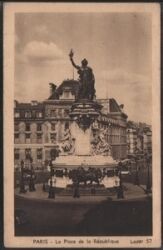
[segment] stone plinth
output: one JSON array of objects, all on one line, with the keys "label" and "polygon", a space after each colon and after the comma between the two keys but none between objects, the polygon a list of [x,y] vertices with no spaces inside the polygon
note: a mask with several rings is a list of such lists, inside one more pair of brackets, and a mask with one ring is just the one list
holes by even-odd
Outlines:
[{"label": "stone plinth", "polygon": [[75,155],[91,155],[91,125],[98,116],[102,106],[100,105],[96,102],[83,99],[76,102],[72,105],[70,116],[72,118],[73,122],[71,126],[71,133],[72,135],[75,139]]},{"label": "stone plinth", "polygon": [[91,153],[91,146],[90,142],[91,138],[91,129],[89,128],[84,131],[81,129],[75,121],[73,121],[73,123],[71,125],[71,134],[74,139],[75,137],[75,149],[74,154],[77,155],[90,155]]},{"label": "stone plinth", "polygon": [[82,155],[84,156],[79,155],[81,156],[67,155],[69,156],[62,156],[58,157],[55,161],[55,166],[58,167],[75,168],[81,166],[81,165],[85,167],[86,168],[93,167],[104,168],[111,167],[115,167],[117,166],[117,162],[110,156],[96,155],[86,156]]}]

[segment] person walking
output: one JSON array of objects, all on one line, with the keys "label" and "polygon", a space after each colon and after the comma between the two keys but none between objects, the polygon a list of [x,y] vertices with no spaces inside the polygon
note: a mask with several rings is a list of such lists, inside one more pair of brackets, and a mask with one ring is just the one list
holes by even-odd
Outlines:
[{"label": "person walking", "polygon": [[31,192],[36,191],[35,184],[34,182],[36,178],[35,174],[33,169],[31,169],[30,177],[29,184],[29,191]]},{"label": "person walking", "polygon": [[77,177],[75,177],[73,181],[73,189],[74,187],[73,194],[73,198],[80,198],[79,187],[79,183]]},{"label": "person walking", "polygon": [[51,176],[48,182],[49,188],[49,193],[48,198],[53,199],[55,199],[55,192],[56,182],[56,178],[53,174],[53,176]]},{"label": "person walking", "polygon": [[29,191],[31,192],[36,191],[35,187],[35,183],[34,182],[36,178],[36,177],[33,165],[33,160],[31,156],[30,161],[30,172],[29,187]]},{"label": "person walking", "polygon": [[24,161],[22,160],[20,164],[21,164],[21,170],[20,183],[20,191],[18,192],[22,193],[26,193],[25,185],[24,180],[24,169],[25,171]]}]

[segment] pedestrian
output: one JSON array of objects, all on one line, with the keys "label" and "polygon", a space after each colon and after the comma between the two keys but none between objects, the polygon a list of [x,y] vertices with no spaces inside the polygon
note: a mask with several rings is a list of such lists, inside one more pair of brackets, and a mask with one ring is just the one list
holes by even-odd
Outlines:
[{"label": "pedestrian", "polygon": [[56,178],[53,174],[53,176],[51,176],[48,182],[49,186],[49,194],[48,198],[53,199],[55,199],[55,192],[56,182]]},{"label": "pedestrian", "polygon": [[120,199],[124,199],[124,195],[123,188],[121,185],[117,187],[117,198]]},{"label": "pedestrian", "polygon": [[103,173],[102,174],[104,178],[107,174],[106,168],[103,168]]},{"label": "pedestrian", "polygon": [[43,192],[46,192],[46,186],[44,182],[42,188]]},{"label": "pedestrian", "polygon": [[34,179],[35,181],[35,175],[34,171],[31,170],[30,178],[29,183],[29,191],[31,192],[36,191],[35,186]]},{"label": "pedestrian", "polygon": [[121,171],[123,166],[122,162],[120,161],[119,160],[118,166],[118,170]]},{"label": "pedestrian", "polygon": [[122,181],[121,166],[120,166],[118,175],[119,177],[119,182],[120,180],[119,185],[117,188],[117,198],[120,199],[124,199],[123,185]]},{"label": "pedestrian", "polygon": [[91,188],[91,195],[95,195],[96,194],[96,190],[94,186]]},{"label": "pedestrian", "polygon": [[22,178],[20,181],[20,191],[18,192],[22,193],[26,193],[27,191],[25,188],[24,180]]},{"label": "pedestrian", "polygon": [[74,198],[80,198],[79,187],[79,183],[77,177],[75,177],[73,183],[74,190],[73,195]]},{"label": "pedestrian", "polygon": [[68,176],[68,172],[67,168],[65,168],[65,171],[64,174],[66,178]]},{"label": "pedestrian", "polygon": [[35,182],[36,176],[34,170],[33,163],[32,165],[33,160],[34,159],[30,158],[30,169],[31,167],[30,172],[29,187],[29,191],[32,192],[36,190],[35,187],[35,185],[34,180]]},{"label": "pedestrian", "polygon": [[24,162],[22,159],[21,164],[21,171],[20,184],[20,191],[18,192],[22,193],[26,193],[25,185],[24,180],[24,170],[25,170],[24,166]]}]

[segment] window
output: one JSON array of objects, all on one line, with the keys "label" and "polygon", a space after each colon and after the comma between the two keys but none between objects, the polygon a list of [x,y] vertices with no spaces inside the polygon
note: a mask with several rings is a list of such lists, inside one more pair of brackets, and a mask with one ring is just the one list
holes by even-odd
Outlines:
[{"label": "window", "polygon": [[53,123],[51,125],[51,130],[54,131],[55,131],[56,127],[56,125],[57,124]]},{"label": "window", "polygon": [[37,139],[41,139],[42,138],[42,134],[37,134]]},{"label": "window", "polygon": [[26,111],[25,114],[25,118],[31,118],[32,115],[30,111]]},{"label": "window", "polygon": [[23,119],[24,118],[25,114],[23,110],[21,112],[20,110],[20,115]]},{"label": "window", "polygon": [[69,128],[69,122],[66,122],[65,125],[65,130]]},{"label": "window", "polygon": [[55,109],[50,111],[50,116],[52,117],[56,117],[57,115],[57,113]]},{"label": "window", "polygon": [[15,133],[15,139],[19,139],[19,133]]},{"label": "window", "polygon": [[26,124],[26,131],[30,131],[30,124]]},{"label": "window", "polygon": [[50,136],[51,141],[53,144],[56,140],[56,133],[51,133]]},{"label": "window", "polygon": [[15,131],[19,131],[19,124],[17,123],[15,124],[14,125],[14,129]]},{"label": "window", "polygon": [[39,118],[42,118],[42,112],[39,112],[38,114]]},{"label": "window", "polygon": [[14,143],[19,143],[19,133],[15,133],[14,136]]},{"label": "window", "polygon": [[65,91],[64,94],[65,99],[68,99],[69,97],[70,92],[69,91]]},{"label": "window", "polygon": [[42,118],[42,112],[36,112],[36,117],[38,118]]},{"label": "window", "polygon": [[40,149],[37,149],[37,159],[42,159],[42,148],[38,148]]},{"label": "window", "polygon": [[42,131],[42,127],[41,124],[37,124],[37,131]]},{"label": "window", "polygon": [[25,155],[26,159],[31,159],[31,149],[25,149]]},{"label": "window", "polygon": [[14,156],[15,160],[19,160],[20,156],[19,149],[14,149]]},{"label": "window", "polygon": [[67,116],[69,115],[69,109],[65,109],[64,111],[64,115]]},{"label": "window", "polygon": [[15,118],[19,118],[20,117],[20,113],[19,112],[15,112]]},{"label": "window", "polygon": [[61,116],[62,116],[62,109],[60,109],[62,108],[58,109],[58,115]]},{"label": "window", "polygon": [[37,143],[41,143],[42,141],[42,134],[37,134]]},{"label": "window", "polygon": [[30,137],[30,133],[26,133],[25,136],[25,143],[30,143],[31,142]]},{"label": "window", "polygon": [[32,112],[32,117],[35,118],[36,116],[36,111],[34,109]]},{"label": "window", "polygon": [[30,138],[30,134],[26,134],[26,139],[29,139]]},{"label": "window", "polygon": [[26,139],[30,139],[30,133],[28,134],[26,134]]}]

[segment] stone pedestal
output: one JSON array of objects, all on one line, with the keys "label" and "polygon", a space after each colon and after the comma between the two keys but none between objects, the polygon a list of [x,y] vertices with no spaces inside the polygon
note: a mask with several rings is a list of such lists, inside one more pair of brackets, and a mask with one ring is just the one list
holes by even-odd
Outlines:
[{"label": "stone pedestal", "polygon": [[[82,182],[81,181],[81,176],[85,176],[84,182],[91,181],[99,184],[101,176],[103,175],[105,169],[109,168],[113,169],[117,164],[110,155],[106,155],[104,136],[100,135],[99,141],[100,143],[98,147],[104,149],[101,151],[95,150],[97,146],[97,143],[94,143],[94,147],[92,148],[93,141],[92,130],[92,123],[97,119],[100,114],[101,106],[96,102],[88,100],[79,100],[73,103],[72,108],[70,114],[71,120],[71,124],[68,131],[70,139],[66,142],[69,147],[72,142],[73,148],[73,154],[72,151],[67,155],[62,155],[55,160],[55,167],[58,167],[68,171],[72,171],[71,174],[76,175],[75,178],[65,177],[70,182],[68,183],[65,179],[64,183],[57,183],[58,187],[62,185],[65,187],[73,183],[76,177],[78,183]],[[105,183],[106,187],[111,187],[118,186],[118,181],[116,177],[114,178],[111,177],[111,182],[107,183],[109,178],[106,175]],[[84,172],[80,173],[84,168]],[[88,177],[91,173],[92,177]]]},{"label": "stone pedestal", "polygon": [[72,106],[72,110],[70,114],[71,119],[72,117],[73,122],[71,126],[71,133],[72,135],[75,139],[75,155],[81,155],[86,156],[91,155],[91,125],[98,116],[102,106],[98,104],[98,103],[94,101],[85,100],[81,100],[77,102],[75,102]]},{"label": "stone pedestal", "polygon": [[80,128],[76,122],[74,121],[71,126],[71,134],[72,136],[75,140],[75,155],[80,155],[78,156],[85,155],[91,155],[91,143],[90,145],[91,137],[91,129],[89,128],[84,131]]}]

